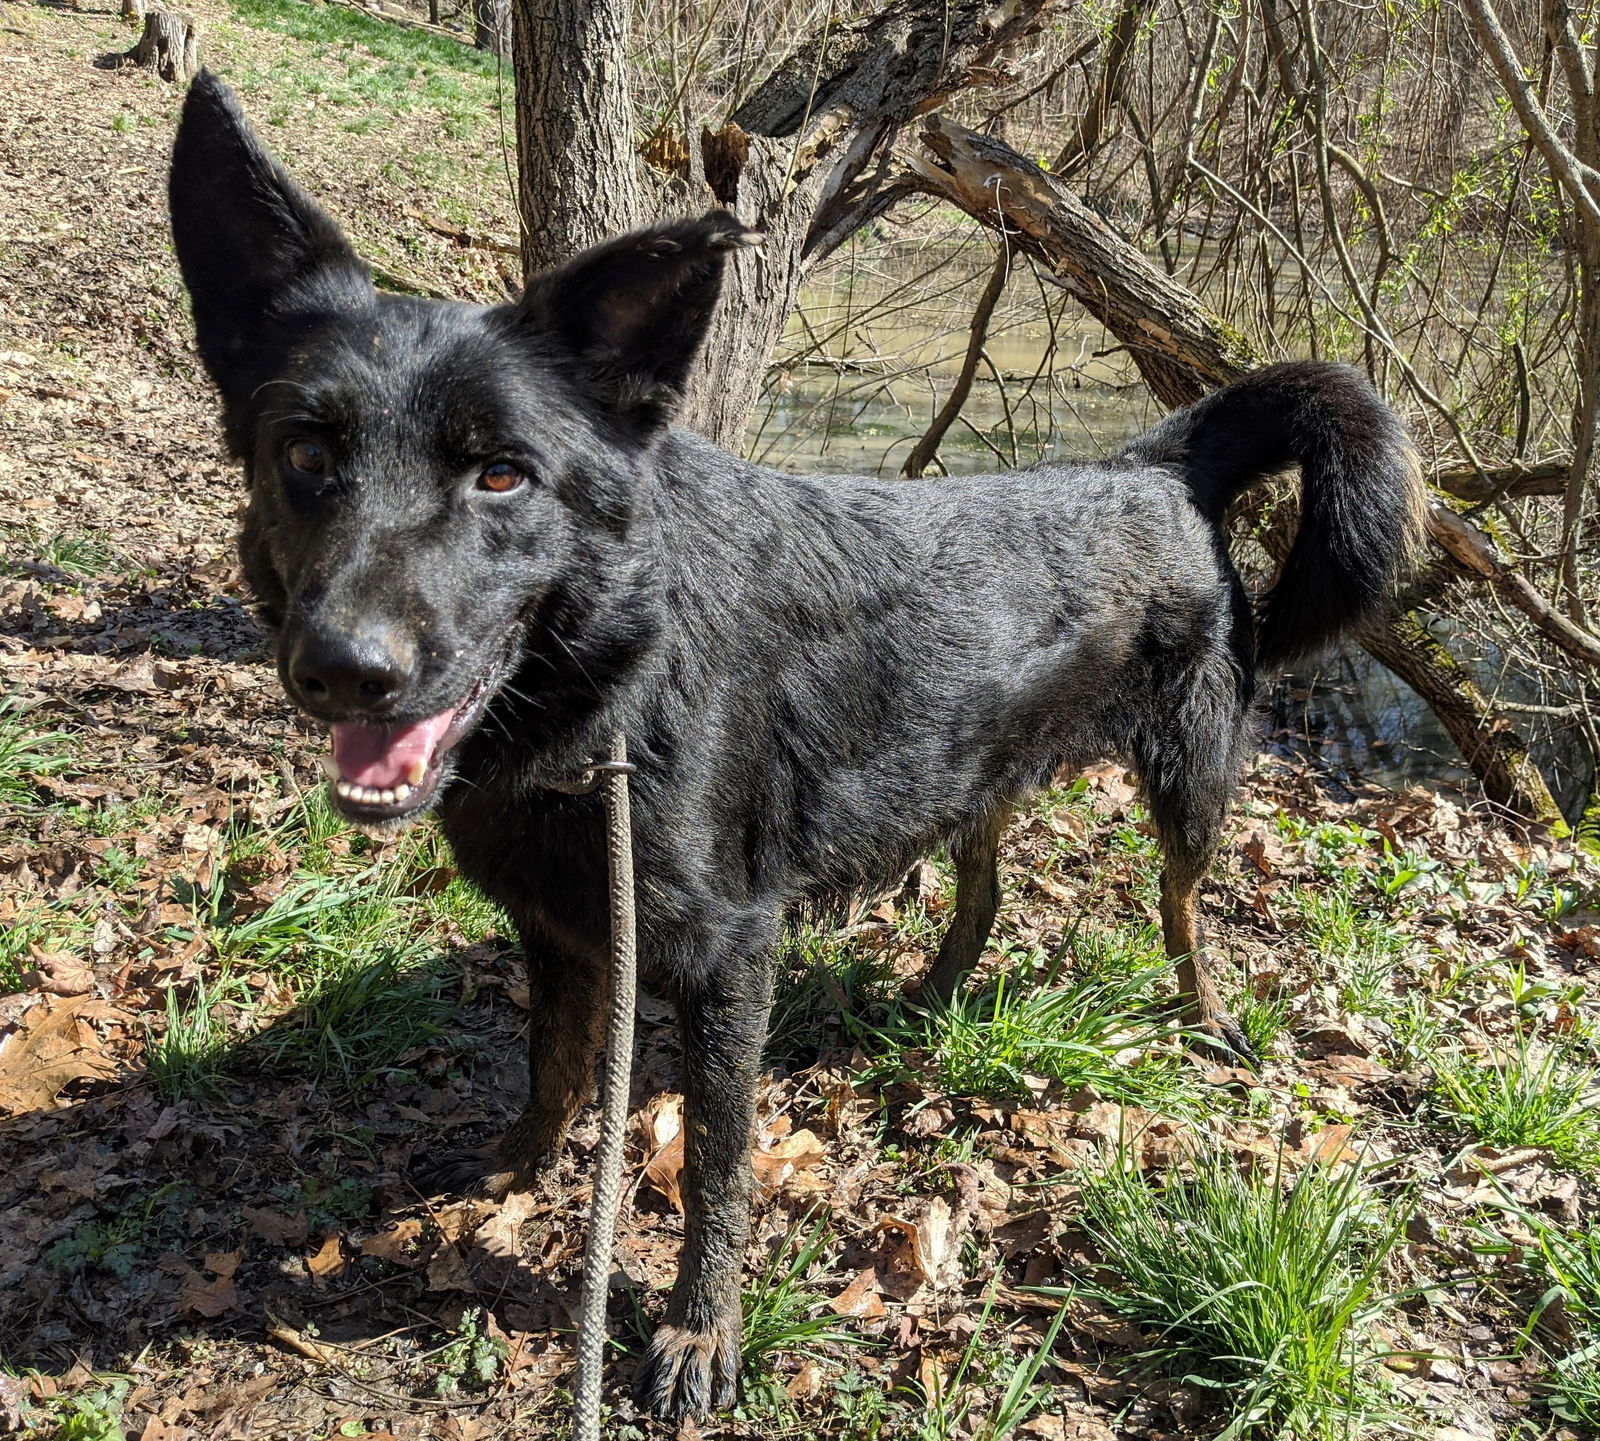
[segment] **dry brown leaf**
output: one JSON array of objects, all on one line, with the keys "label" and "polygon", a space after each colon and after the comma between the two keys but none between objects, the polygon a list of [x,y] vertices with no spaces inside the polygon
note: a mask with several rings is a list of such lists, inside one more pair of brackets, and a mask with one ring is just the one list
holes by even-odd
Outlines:
[{"label": "dry brown leaf", "polygon": [[116,1073],[116,1063],[102,1051],[99,1036],[80,1014],[91,1002],[87,997],[60,1004],[46,1000],[24,1012],[15,1032],[0,1040],[0,1114],[19,1114],[53,1107],[60,1090],[75,1081],[86,1079],[105,1080]]},{"label": "dry brown leaf", "polygon": [[289,1216],[270,1208],[242,1207],[240,1213],[252,1234],[272,1244],[298,1247],[305,1242],[309,1230],[304,1210]]},{"label": "dry brown leaf", "polygon": [[427,1265],[426,1276],[429,1290],[436,1292],[458,1291],[476,1294],[477,1287],[458,1246],[453,1244],[444,1244]]},{"label": "dry brown leaf", "polygon": [[204,1258],[204,1267],[218,1277],[227,1278],[233,1277],[243,1257],[243,1251],[224,1253],[207,1253]]},{"label": "dry brown leaf", "polygon": [[515,1258],[518,1254],[518,1235],[522,1224],[534,1211],[534,1199],[529,1193],[512,1193],[483,1220],[473,1237],[474,1243],[492,1256]]},{"label": "dry brown leaf", "polygon": [[239,1304],[232,1273],[209,1280],[187,1263],[180,1255],[168,1254],[159,1263],[161,1269],[178,1278],[180,1283],[177,1304],[179,1310],[210,1318],[216,1318]]},{"label": "dry brown leaf", "polygon": [[23,976],[24,985],[58,996],[74,996],[86,994],[93,989],[96,979],[93,970],[74,955],[58,952],[35,952],[32,956],[33,968]]},{"label": "dry brown leaf", "polygon": [[681,1193],[681,1178],[685,1160],[683,1135],[680,1131],[654,1153],[646,1164],[644,1176],[680,1215],[685,1211]]},{"label": "dry brown leaf", "polygon": [[790,1178],[800,1171],[815,1166],[824,1159],[826,1152],[822,1141],[810,1130],[803,1129],[784,1136],[767,1150],[757,1149],[751,1157],[759,1199],[766,1200],[776,1194]]},{"label": "dry brown leaf", "polygon": [[884,1307],[878,1292],[879,1283],[876,1268],[868,1267],[858,1273],[838,1296],[830,1302],[830,1308],[836,1315],[868,1319],[884,1315]]},{"label": "dry brown leaf", "polygon": [[304,1258],[304,1263],[308,1272],[316,1279],[323,1280],[340,1274],[345,1268],[346,1262],[342,1252],[341,1239],[336,1234],[326,1238],[319,1250],[315,1255]]},{"label": "dry brown leaf", "polygon": [[375,1257],[401,1266],[414,1266],[421,1260],[415,1248],[422,1229],[420,1220],[408,1218],[397,1222],[387,1230],[361,1240],[359,1248],[362,1255]]}]

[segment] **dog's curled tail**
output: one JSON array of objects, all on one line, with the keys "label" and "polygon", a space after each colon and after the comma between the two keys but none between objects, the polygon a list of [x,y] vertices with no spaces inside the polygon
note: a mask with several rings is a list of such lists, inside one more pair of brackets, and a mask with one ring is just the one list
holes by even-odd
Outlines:
[{"label": "dog's curled tail", "polygon": [[1296,463],[1300,467],[1302,499],[1298,531],[1277,580],[1260,604],[1256,662],[1263,671],[1279,669],[1319,652],[1370,615],[1385,600],[1421,541],[1425,496],[1416,454],[1401,421],[1360,372],[1339,364],[1301,360],[1267,367],[1173,414],[1123,452],[1129,461],[1181,467],[1200,507],[1219,526],[1229,505],[1240,492]]}]

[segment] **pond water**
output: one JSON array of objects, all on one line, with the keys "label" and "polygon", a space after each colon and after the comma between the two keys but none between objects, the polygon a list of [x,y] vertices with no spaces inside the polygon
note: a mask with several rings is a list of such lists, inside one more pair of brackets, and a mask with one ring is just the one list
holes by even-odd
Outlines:
[{"label": "pond water", "polygon": [[[897,474],[953,384],[967,346],[967,324],[992,262],[986,247],[935,243],[874,248],[831,268],[804,293],[751,430],[747,453],[767,464],[792,470]],[[1044,286],[1024,267],[1011,277],[1006,298],[995,315],[971,395],[939,451],[947,473],[972,473],[1047,459],[1091,458],[1108,454],[1163,414],[1114,340],[1064,294]],[[1470,778],[1462,755],[1426,704],[1409,687],[1357,649],[1307,675],[1288,677],[1272,693],[1270,744],[1312,751],[1324,764],[1393,786],[1454,783]],[[1582,807],[1590,781],[1585,747],[1535,744],[1535,756],[1568,814]],[[1483,679],[1504,685],[1506,678],[1482,661]]]}]

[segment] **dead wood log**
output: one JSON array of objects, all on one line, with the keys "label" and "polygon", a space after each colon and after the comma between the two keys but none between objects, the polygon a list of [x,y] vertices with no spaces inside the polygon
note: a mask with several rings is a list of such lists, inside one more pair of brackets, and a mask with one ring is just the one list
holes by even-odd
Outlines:
[{"label": "dead wood log", "polygon": [[929,115],[920,134],[927,156],[907,156],[921,188],[953,203],[982,222],[1004,232],[1013,248],[1033,256],[1128,350],[1156,397],[1172,408],[1190,403],[1212,388],[1241,376],[1260,363],[1246,340],[1201,303],[1185,286],[1149,265],[1141,254],[1073,195],[1064,184],[996,138],[972,132],[940,115]]},{"label": "dead wood log", "polygon": [[[919,188],[946,200],[1003,234],[1013,249],[1029,254],[1062,284],[1127,350],[1154,394],[1169,407],[1185,405],[1263,363],[1246,340],[1207,308],[1192,292],[1156,268],[1054,178],[1000,140],[968,130],[940,115],[929,115],[920,134],[926,155],[908,157]],[[1561,813],[1514,727],[1412,611],[1398,609],[1363,632],[1360,643],[1426,701],[1455,740],[1490,800],[1524,817],[1560,827]],[[1488,578],[1441,545],[1433,557],[1463,578]],[[1280,563],[1287,547],[1273,547],[1270,526],[1262,539]]]},{"label": "dead wood log", "polygon": [[155,71],[162,80],[186,85],[200,69],[200,32],[192,17],[181,11],[152,8],[144,16],[144,29],[136,46],[126,55],[127,63]]}]

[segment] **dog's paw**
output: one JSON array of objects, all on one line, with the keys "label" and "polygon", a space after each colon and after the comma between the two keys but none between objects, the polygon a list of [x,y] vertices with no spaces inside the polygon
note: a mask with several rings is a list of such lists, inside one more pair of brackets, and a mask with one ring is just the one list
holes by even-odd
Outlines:
[{"label": "dog's paw", "polygon": [[423,1196],[481,1197],[490,1194],[487,1182],[500,1169],[496,1153],[492,1147],[451,1148],[415,1157],[406,1174],[406,1178]]},{"label": "dog's paw", "polygon": [[635,1383],[640,1402],[657,1417],[675,1422],[687,1416],[700,1421],[712,1411],[730,1406],[735,1398],[739,1357],[739,1322],[736,1314],[731,1321],[708,1331],[693,1331],[666,1323],[657,1329]]}]

